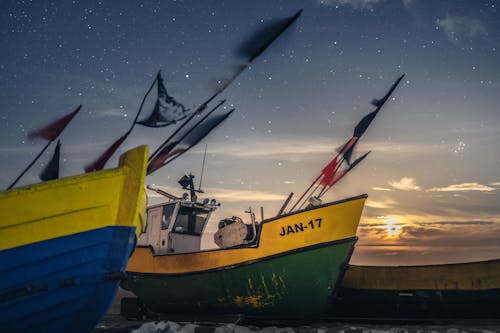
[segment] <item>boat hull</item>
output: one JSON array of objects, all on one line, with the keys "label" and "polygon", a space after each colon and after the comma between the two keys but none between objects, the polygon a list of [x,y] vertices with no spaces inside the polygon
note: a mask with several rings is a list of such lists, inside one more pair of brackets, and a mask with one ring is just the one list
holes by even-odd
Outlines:
[{"label": "boat hull", "polygon": [[500,318],[500,260],[490,260],[488,261],[442,265],[389,267],[379,266],[351,266],[346,272],[343,282],[331,311],[336,317],[347,318],[361,318],[424,319],[457,318],[467,319],[478,318]]},{"label": "boat hull", "polygon": [[70,177],[0,192],[0,328],[7,332],[90,332],[104,314],[113,299],[120,281],[123,277],[127,262],[136,243],[137,234],[142,230],[146,201],[144,186],[147,158],[147,146],[141,146],[121,155],[118,168]]},{"label": "boat hull", "polygon": [[271,257],[196,274],[134,274],[122,285],[140,296],[141,300],[153,311],[161,313],[218,314],[239,314],[308,317],[324,313],[330,297],[336,288],[335,283],[346,267],[356,239],[345,240],[323,244],[284,253]]},{"label": "boat hull", "polygon": [[2,265],[0,272],[2,278],[1,291],[9,290],[0,295],[0,327],[6,332],[90,332],[106,311],[115,295],[129,256],[135,245],[135,227],[114,226],[102,228],[14,248],[0,252],[0,261]]}]

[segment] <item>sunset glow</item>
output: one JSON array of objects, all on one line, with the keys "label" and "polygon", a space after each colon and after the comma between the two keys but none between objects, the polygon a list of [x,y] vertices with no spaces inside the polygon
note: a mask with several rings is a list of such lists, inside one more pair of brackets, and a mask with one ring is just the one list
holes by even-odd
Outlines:
[{"label": "sunset glow", "polygon": [[385,221],[385,226],[387,233],[388,236],[391,237],[395,238],[396,237],[400,234],[401,230],[401,229],[400,225],[397,224],[398,220],[394,218],[390,218]]}]

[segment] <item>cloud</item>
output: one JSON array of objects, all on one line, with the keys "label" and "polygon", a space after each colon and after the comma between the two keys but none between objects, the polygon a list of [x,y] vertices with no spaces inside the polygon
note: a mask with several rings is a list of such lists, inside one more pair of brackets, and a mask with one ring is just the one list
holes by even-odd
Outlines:
[{"label": "cloud", "polygon": [[[284,160],[297,161],[301,161],[315,159],[321,156],[325,157],[325,165],[337,152],[337,148],[343,143],[342,139],[320,136],[316,137],[299,138],[295,137],[284,137],[276,138],[270,143],[268,138],[256,137],[252,139],[251,144],[247,141],[242,140],[230,142],[224,141],[218,142],[210,148],[210,154],[240,158],[263,159],[274,159],[279,158]],[[396,154],[400,158],[404,153],[413,156],[419,154],[440,153],[446,151],[438,146],[430,147],[424,144],[399,144],[389,143],[385,141],[373,141],[364,143],[365,150],[372,150],[377,152],[377,154]],[[203,149],[196,152],[203,154]]]},{"label": "cloud", "polygon": [[318,0],[319,5],[330,6],[336,6],[349,5],[353,7],[355,9],[371,9],[378,3],[382,1],[380,0]]},{"label": "cloud", "polygon": [[428,225],[455,225],[459,226],[472,225],[491,225],[496,224],[495,222],[491,221],[439,221],[435,222],[421,222],[416,224],[423,226]]},{"label": "cloud", "polygon": [[379,187],[372,187],[372,190],[379,191],[392,191],[392,189]]},{"label": "cloud", "polygon": [[368,199],[365,204],[367,207],[379,209],[385,209],[395,207],[393,206],[397,203],[396,202],[390,199],[386,199],[382,201],[378,201],[370,199]]},{"label": "cloud", "polygon": [[[237,190],[221,188],[204,188],[205,193],[210,193],[210,197],[216,198],[219,202],[240,202],[257,201],[261,202],[274,201],[282,201],[286,199],[286,196],[268,192],[261,191],[247,190]],[[178,195],[179,189],[174,187],[166,186],[155,186],[153,187],[158,188],[174,195],[180,196]],[[149,198],[157,198],[164,197],[148,189],[147,193]]]},{"label": "cloud", "polygon": [[439,28],[443,30],[449,40],[453,43],[458,43],[461,37],[464,36],[470,38],[482,37],[487,35],[487,31],[485,27],[482,22],[476,19],[471,19],[466,17],[454,15],[447,14],[445,18],[441,19],[437,19],[435,22]]},{"label": "cloud", "polygon": [[397,181],[391,181],[390,180],[389,185],[395,188],[395,189],[407,191],[410,190],[419,190],[420,188],[416,183],[415,179],[413,178],[408,177],[404,177]]},{"label": "cloud", "polygon": [[472,182],[470,183],[466,183],[450,185],[445,187],[436,187],[426,190],[429,192],[468,192],[473,191],[488,192],[495,191],[495,188],[485,185],[480,184],[476,182]]},{"label": "cloud", "polygon": [[309,138],[308,140],[293,138],[284,138],[274,140],[271,145],[268,140],[255,139],[250,146],[247,142],[235,142],[228,144],[220,144],[210,149],[210,154],[214,154],[242,158],[280,158],[294,160],[310,159],[320,155],[324,155],[333,156],[336,152],[336,147],[331,138]]},{"label": "cloud", "polygon": [[500,186],[500,182],[493,182],[491,183],[487,184],[490,186]]}]

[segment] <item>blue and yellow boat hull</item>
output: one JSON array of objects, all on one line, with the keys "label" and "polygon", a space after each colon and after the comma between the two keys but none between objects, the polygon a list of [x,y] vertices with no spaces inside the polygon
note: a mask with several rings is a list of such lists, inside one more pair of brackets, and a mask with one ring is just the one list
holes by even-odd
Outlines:
[{"label": "blue and yellow boat hull", "polygon": [[7,332],[90,332],[105,313],[113,299],[136,241],[137,234],[142,230],[146,201],[144,182],[148,147],[142,146],[123,154],[118,168],[38,184],[0,193],[0,327]]}]

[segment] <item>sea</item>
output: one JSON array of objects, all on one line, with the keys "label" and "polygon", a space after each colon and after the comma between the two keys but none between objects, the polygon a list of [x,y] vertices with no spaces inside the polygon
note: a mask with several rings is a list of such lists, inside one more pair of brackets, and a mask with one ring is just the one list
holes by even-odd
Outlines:
[{"label": "sea", "polygon": [[173,321],[163,318],[159,320],[129,321],[118,315],[107,315],[96,327],[93,333],[191,333],[487,333],[500,332],[500,320],[484,320],[443,322],[406,323],[402,322],[395,323],[385,322],[369,323],[334,321],[310,323],[303,325],[274,325],[264,326],[245,323],[227,322],[205,322]]}]

